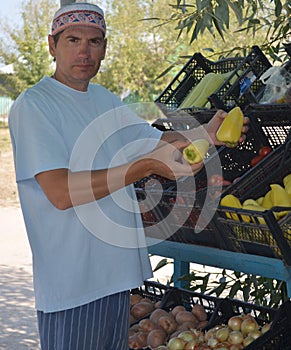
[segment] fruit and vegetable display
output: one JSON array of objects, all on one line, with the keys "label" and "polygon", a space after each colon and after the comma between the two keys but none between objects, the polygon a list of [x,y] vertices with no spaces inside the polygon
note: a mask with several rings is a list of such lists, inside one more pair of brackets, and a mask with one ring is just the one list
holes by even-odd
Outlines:
[{"label": "fruit and vegetable display", "polygon": [[214,349],[227,350],[241,350],[270,329],[271,322],[266,322],[260,326],[253,315],[249,314],[245,314],[235,315],[229,318],[227,322],[217,325],[205,330],[209,322],[209,317],[203,305],[196,303],[192,306],[187,308],[183,305],[176,305],[170,311],[160,308],[160,302],[155,302],[145,297],[135,294],[131,295],[131,306],[130,310],[131,324],[129,331],[129,345],[130,349],[177,350],[209,350]]},{"label": "fruit and vegetable display", "polygon": [[[276,207],[286,208],[291,207],[291,173],[283,177],[283,184],[275,183],[271,183],[265,191],[265,195],[257,198],[248,198],[241,202],[239,198],[232,194],[228,194],[223,197],[220,202],[220,205],[223,206],[253,211],[262,212],[266,210],[270,210],[275,207],[274,212],[276,219],[280,219],[290,212],[287,210],[281,210]],[[238,216],[234,213],[225,213],[228,217],[234,220],[239,220]],[[246,215],[242,215],[242,220],[246,222],[250,222],[251,218]],[[264,218],[259,219],[261,223],[264,223]]]},{"label": "fruit and vegetable display", "polygon": [[191,329],[203,329],[207,324],[207,314],[203,306],[199,304],[195,304],[190,311],[188,310],[182,305],[175,306],[171,311],[167,311],[161,308],[160,307],[160,302],[154,302],[139,295],[131,295],[130,321],[132,325],[129,330],[129,347],[132,349],[140,349],[148,347],[151,349],[155,349],[162,345],[164,345],[168,342],[170,338],[175,336],[184,331],[188,331]]},{"label": "fruit and vegetable display", "polygon": [[227,324],[218,325],[206,331],[203,331],[195,329],[191,329],[180,333],[176,336],[170,339],[165,347],[156,348],[160,350],[164,349],[171,350],[213,350],[211,349],[220,350],[239,350],[243,349],[265,333],[270,329],[271,323],[266,323],[262,326],[260,326],[252,315],[246,314],[242,314],[240,315],[233,316],[228,320]]}]

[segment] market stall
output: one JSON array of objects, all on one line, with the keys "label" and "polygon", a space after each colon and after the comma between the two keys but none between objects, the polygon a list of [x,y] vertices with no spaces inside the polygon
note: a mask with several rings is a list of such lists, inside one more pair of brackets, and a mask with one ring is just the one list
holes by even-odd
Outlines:
[{"label": "market stall", "polygon": [[[163,130],[186,130],[208,121],[219,107],[229,112],[238,105],[250,120],[250,129],[244,142],[235,148],[223,147],[212,147],[204,158],[204,169],[193,178],[184,178],[177,181],[170,181],[154,176],[144,179],[136,184],[136,191],[139,202],[151,254],[167,257],[174,259],[174,287],[180,295],[184,293],[185,282],[179,281],[180,276],[189,274],[190,263],[197,263],[270,278],[286,282],[288,298],[291,298],[291,167],[291,108],[288,92],[291,87],[290,71],[291,60],[275,71],[283,77],[287,87],[267,94],[270,87],[261,77],[274,74],[275,70],[259,48],[255,45],[246,57],[227,58],[216,62],[209,61],[199,53],[195,54],[155,101],[166,117],[157,120],[153,126]],[[257,341],[243,347],[247,349],[291,349],[291,340],[284,344],[288,333],[279,326],[274,324],[272,330]],[[258,305],[250,305],[248,310],[255,309]],[[216,314],[214,310],[208,311],[211,315]],[[290,328],[290,320],[285,323]],[[209,322],[204,331],[210,328]],[[224,303],[222,308],[228,309]],[[270,100],[271,94],[275,99]],[[216,304],[213,309],[219,308]]]}]

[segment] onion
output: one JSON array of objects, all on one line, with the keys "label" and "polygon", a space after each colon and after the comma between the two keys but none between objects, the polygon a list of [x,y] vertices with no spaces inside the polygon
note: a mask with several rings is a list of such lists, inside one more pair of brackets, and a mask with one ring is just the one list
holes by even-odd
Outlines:
[{"label": "onion", "polygon": [[226,327],[219,329],[216,333],[216,337],[219,342],[223,342],[227,340],[230,332],[229,333],[229,328],[227,327]]},{"label": "onion", "polygon": [[255,330],[258,330],[259,327],[255,319],[253,318],[245,318],[241,324],[241,332],[245,335],[246,335]]},{"label": "onion", "polygon": [[229,350],[239,350],[243,349],[243,346],[240,344],[234,344],[230,346]]},{"label": "onion", "polygon": [[182,331],[178,336],[178,338],[182,338],[184,341],[189,342],[189,341],[196,340],[197,338],[197,336],[191,331]]},{"label": "onion", "polygon": [[241,332],[239,331],[232,331],[229,334],[229,336],[228,340],[230,343],[231,344],[241,344],[243,342],[243,338],[244,338]]},{"label": "onion", "polygon": [[186,343],[186,341],[185,341],[181,338],[175,337],[177,338],[174,338],[170,339],[167,345],[168,349],[169,350],[179,350],[184,349],[184,347]]},{"label": "onion", "polygon": [[211,348],[215,348],[219,342],[216,338],[209,338],[207,342],[207,345],[211,347]]},{"label": "onion", "polygon": [[192,340],[188,342],[187,341],[186,345],[185,345],[183,350],[196,350],[197,348],[198,343],[197,340]]},{"label": "onion", "polygon": [[231,330],[238,331],[241,329],[242,319],[242,317],[240,316],[233,316],[229,319],[228,324],[229,328],[231,328]]}]

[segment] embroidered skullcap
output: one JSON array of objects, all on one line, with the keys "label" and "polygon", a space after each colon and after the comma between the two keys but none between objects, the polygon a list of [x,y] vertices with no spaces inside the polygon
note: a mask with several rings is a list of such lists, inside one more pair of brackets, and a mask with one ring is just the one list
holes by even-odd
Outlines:
[{"label": "embroidered skullcap", "polygon": [[86,25],[92,27],[98,28],[103,32],[105,37],[106,31],[106,25],[103,10],[98,6],[94,4],[86,3],[82,2],[78,2],[62,6],[56,13],[55,13],[52,24],[51,34],[54,35],[63,30],[69,27],[80,25]]}]

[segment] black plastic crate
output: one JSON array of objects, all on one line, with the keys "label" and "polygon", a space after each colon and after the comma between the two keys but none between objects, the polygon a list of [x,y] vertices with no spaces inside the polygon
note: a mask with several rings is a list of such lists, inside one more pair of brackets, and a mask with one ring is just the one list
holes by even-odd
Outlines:
[{"label": "black plastic crate", "polygon": [[143,285],[137,288],[132,289],[130,293],[131,294],[137,294],[141,296],[143,298],[147,298],[154,302],[156,302],[161,301],[163,297],[166,293],[170,287],[154,281],[144,281]]},{"label": "black plastic crate", "polygon": [[216,73],[227,73],[235,70],[244,59],[241,57],[226,58],[218,61],[212,61],[204,57],[201,53],[197,52],[190,59],[155,101],[155,102],[166,115],[179,107],[191,89],[195,86],[204,78],[206,74],[211,72]]},{"label": "black plastic crate", "polygon": [[262,326],[267,323],[272,323],[269,330],[243,349],[250,350],[291,350],[291,304],[290,300],[284,303],[277,309],[266,307],[244,302],[239,300],[225,299],[221,300],[211,317],[208,326],[204,329],[209,330],[217,325],[226,324],[231,317],[236,315],[247,314],[252,315],[260,326]]},{"label": "black plastic crate", "polygon": [[268,59],[263,53],[258,46],[253,46],[250,52],[236,68],[236,69],[214,94],[209,96],[209,100],[216,108],[220,108],[225,110],[229,110],[236,106],[243,108],[252,103],[258,103],[264,90],[265,86],[261,80],[259,79],[263,73],[272,66]]},{"label": "black plastic crate", "polygon": [[[172,111],[178,109],[181,104],[192,88],[196,86],[204,77],[208,73],[232,73],[227,80],[213,94],[208,97],[210,108],[215,108],[229,110],[235,106],[239,106],[243,108],[251,103],[258,103],[264,90],[264,85],[259,78],[272,65],[257,45],[253,46],[249,53],[246,57],[235,57],[222,59],[214,62],[207,59],[200,53],[195,53],[192,57],[172,81],[155,101],[159,107],[166,115]],[[192,114],[193,110],[189,108],[187,113]]]},{"label": "black plastic crate", "polygon": [[[143,297],[148,297],[147,289],[152,287],[152,283],[155,290],[157,288],[162,290],[162,294],[157,297],[160,302],[160,308],[169,312],[176,306],[180,305],[184,306],[189,312],[195,304],[202,305],[206,311],[208,324],[202,331],[206,331],[216,326],[226,324],[231,317],[236,315],[249,314],[253,316],[260,326],[272,322],[270,330],[243,349],[250,350],[287,350],[291,349],[291,301],[284,302],[279,309],[262,306],[238,300],[216,297],[180,288],[163,286],[154,282],[144,282],[148,285],[135,290]],[[152,297],[151,291],[149,296]]]},{"label": "black plastic crate", "polygon": [[231,299],[225,298],[220,301],[211,318],[207,327],[205,328],[209,329],[217,325],[226,324],[231,317],[236,315],[249,314],[255,318],[259,325],[263,325],[266,323],[272,322],[277,311],[276,309],[258,305],[250,303],[235,299]]},{"label": "black plastic crate", "polygon": [[[184,306],[186,310],[190,311],[195,304],[202,305],[207,315],[207,322],[211,319],[212,315],[215,311],[221,299],[219,298],[187,290],[174,287],[168,287],[164,286],[165,293],[159,301],[161,302],[159,307],[164,310],[168,312],[172,310],[176,306],[180,305]],[[143,294],[142,291],[144,289],[148,289],[148,287],[141,287],[138,293],[143,297],[147,297],[147,293]],[[148,346],[142,350],[151,350]],[[151,287],[152,282],[145,282]],[[162,288],[161,284],[158,288]],[[139,322],[138,320],[136,324]]]},{"label": "black plastic crate", "polygon": [[[286,265],[291,266],[291,212],[277,221],[272,211],[278,211],[283,209],[275,208],[262,212],[258,212],[219,206],[214,217],[214,220],[218,228],[223,235],[231,250],[252,254],[281,259],[285,262]],[[241,202],[249,198],[255,199],[266,194],[271,183],[277,183],[282,185],[282,181],[285,176],[291,173],[291,140],[287,140],[285,144],[279,146],[256,166],[242,176],[240,180],[230,186],[224,191],[223,195],[232,194],[239,198]],[[230,216],[235,217],[236,220],[231,219]],[[290,207],[285,209],[290,212]]]},{"label": "black plastic crate", "polygon": [[255,133],[260,134],[263,141],[263,143],[267,143],[274,148],[279,145],[284,143],[291,129],[291,105],[287,104],[251,104],[245,109],[244,114],[250,118],[252,126],[255,130]]},{"label": "black plastic crate", "polygon": [[137,196],[139,203],[146,236],[159,239],[185,243],[194,244],[226,249],[223,239],[212,221],[204,201],[206,200],[206,196],[212,194],[211,190],[216,191],[214,187],[207,192],[207,177],[200,176],[200,178],[188,178],[177,181],[166,181],[160,185],[151,179],[148,181],[153,183],[145,187],[136,187]]},{"label": "black plastic crate", "polygon": [[282,305],[276,313],[273,320],[270,330],[250,344],[244,349],[251,350],[291,350],[291,302],[287,301]]},{"label": "black plastic crate", "polygon": [[167,117],[157,119],[157,120],[152,123],[152,126],[160,130],[165,131],[182,131],[192,129],[209,122],[216,112],[216,110],[199,110],[192,108],[194,109],[186,109],[180,110],[173,112],[168,113]]},{"label": "black plastic crate", "polygon": [[215,222],[211,221],[212,207],[217,208],[217,192],[224,190],[224,189],[207,185],[212,175],[221,174],[224,179],[231,182],[240,177],[251,168],[251,161],[258,152],[261,147],[270,145],[269,141],[262,132],[257,133],[255,128],[251,125],[245,141],[233,149],[228,147],[211,147],[208,155],[205,160],[205,164],[202,170],[192,178],[186,178],[175,182],[156,176],[143,179],[135,185],[136,191],[140,206],[143,222],[146,229],[146,234],[151,237],[185,243],[196,244],[224,249],[228,247],[228,240],[224,240],[224,235],[217,230]]},{"label": "black plastic crate", "polygon": [[165,294],[162,299],[160,307],[167,311],[171,311],[174,307],[180,305],[184,306],[189,312],[196,303],[203,306],[206,312],[208,321],[212,319],[213,315],[220,303],[224,299],[204,294],[185,289],[181,288],[171,287]]}]

